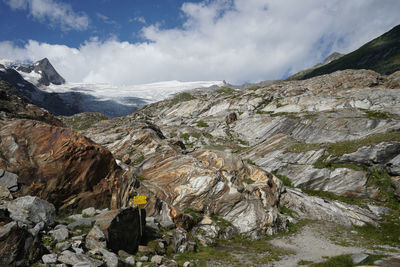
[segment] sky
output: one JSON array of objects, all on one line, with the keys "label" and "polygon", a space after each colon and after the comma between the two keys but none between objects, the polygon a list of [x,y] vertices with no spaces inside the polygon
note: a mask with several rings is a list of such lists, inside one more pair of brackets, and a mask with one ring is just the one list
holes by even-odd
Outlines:
[{"label": "sky", "polygon": [[0,58],[31,62],[47,57],[62,76],[69,82],[128,84],[138,84],[171,80],[188,81],[211,80],[225,80],[230,83],[237,84],[267,80],[281,79],[320,62],[332,52],[348,53],[389,30],[400,23],[400,0],[394,0],[202,0],[195,1],[173,0],[0,0]]}]

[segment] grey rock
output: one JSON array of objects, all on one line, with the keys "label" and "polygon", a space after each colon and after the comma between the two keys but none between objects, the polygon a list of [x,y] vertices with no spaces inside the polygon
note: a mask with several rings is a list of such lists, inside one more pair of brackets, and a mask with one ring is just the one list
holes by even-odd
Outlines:
[{"label": "grey rock", "polygon": [[354,264],[356,265],[364,263],[369,257],[369,255],[367,254],[361,253],[357,253],[359,254],[355,254],[351,255],[351,259],[353,263]]},{"label": "grey rock", "polygon": [[71,248],[71,243],[68,241],[64,241],[66,242],[61,242],[56,244],[56,246],[55,246],[57,250],[63,252],[61,251],[69,250],[67,249]]},{"label": "grey rock", "polygon": [[67,228],[61,228],[54,230],[52,233],[52,234],[54,238],[57,242],[63,241],[67,239],[68,239],[69,235],[69,232]]},{"label": "grey rock", "polygon": [[135,264],[135,260],[134,256],[130,256],[126,258],[125,261],[129,264],[134,265]]},{"label": "grey rock", "polygon": [[44,229],[45,225],[45,223],[44,222],[40,222],[38,223],[32,228],[28,230],[33,236],[37,236],[40,231]]},{"label": "grey rock", "polygon": [[83,249],[78,247],[73,246],[71,247],[74,252],[78,254],[83,254],[84,252],[84,250]]},{"label": "grey rock", "polygon": [[397,177],[391,177],[391,185],[394,191],[394,193],[397,199],[400,200],[400,176],[395,176]]},{"label": "grey rock", "polygon": [[148,256],[142,256],[138,259],[143,262],[148,262],[149,258]]},{"label": "grey rock", "polygon": [[159,265],[163,262],[164,257],[159,255],[154,255],[153,257],[152,255],[151,262],[156,264]]},{"label": "grey rock", "polygon": [[46,264],[55,264],[57,261],[57,254],[46,254],[42,256],[42,261]]},{"label": "grey rock", "polygon": [[91,218],[80,218],[82,219],[77,219],[77,220],[69,224],[68,225],[68,229],[72,230],[77,227],[82,226],[93,226],[93,225],[95,222],[95,220]]},{"label": "grey rock", "polygon": [[132,256],[132,255],[123,250],[119,250],[118,252],[118,256],[122,258],[126,258]]},{"label": "grey rock", "polygon": [[11,192],[15,192],[18,191],[19,188],[18,183],[18,175],[6,171],[2,169],[0,169],[0,185],[3,185],[7,187]]},{"label": "grey rock", "polygon": [[53,229],[53,230],[57,230],[63,228],[68,229],[67,225],[63,224],[57,224]]},{"label": "grey rock", "polygon": [[298,189],[287,188],[285,193],[281,197],[281,205],[285,206],[293,210],[300,218],[333,221],[341,225],[349,226],[353,225],[362,226],[369,224],[377,226],[378,224],[379,217],[370,211],[361,207],[327,199],[323,199],[318,197],[309,196]]},{"label": "grey rock", "polygon": [[96,209],[93,207],[89,207],[91,208],[87,208],[83,210],[82,211],[82,215],[90,216],[91,217],[95,215],[96,215]]},{"label": "grey rock", "polygon": [[73,267],[91,267],[92,265],[90,263],[86,262],[79,262],[75,264],[74,263]]},{"label": "grey rock", "polygon": [[193,264],[190,262],[186,261],[185,263],[184,261],[183,267],[193,267]]},{"label": "grey rock", "polygon": [[104,234],[101,230],[97,225],[94,225],[94,226],[90,231],[86,237],[86,246],[87,248],[95,250],[101,248],[106,248],[106,238]]},{"label": "grey rock", "polygon": [[66,265],[61,263],[62,264],[56,264],[55,267],[68,267]]},{"label": "grey rock", "polygon": [[143,263],[141,262],[136,262],[136,266],[138,267],[142,267]]},{"label": "grey rock", "polygon": [[373,205],[369,204],[368,207],[373,213],[379,217],[379,216],[388,214],[392,212],[394,210],[390,210],[392,209],[386,207]]},{"label": "grey rock", "polygon": [[168,229],[172,229],[176,228],[176,224],[174,222],[165,220],[161,220],[163,221],[160,221],[160,225],[164,228]]},{"label": "grey rock", "polygon": [[54,205],[48,202],[37,197],[29,196],[24,196],[11,201],[7,203],[7,208],[10,213],[10,217],[14,220],[30,225],[35,225],[40,222],[44,222],[46,226],[47,225],[52,225],[55,220],[55,209]]},{"label": "grey rock", "polygon": [[103,248],[99,248],[98,250],[103,256],[103,258],[106,262],[108,267],[115,267],[122,266],[122,262],[116,254],[107,250]]},{"label": "grey rock", "polygon": [[103,262],[92,258],[84,254],[78,254],[68,250],[64,251],[59,255],[58,260],[60,262],[68,265],[72,265],[84,263],[89,264],[90,267],[95,267],[102,266]]},{"label": "grey rock", "polygon": [[366,146],[359,148],[356,152],[348,154],[344,154],[344,155],[340,157],[339,162],[348,162],[365,165],[369,165],[370,166],[376,164],[385,164],[389,162],[393,159],[400,154],[400,143],[396,142],[384,142],[371,146]]},{"label": "grey rock", "polygon": [[74,220],[78,220],[83,219],[83,218],[82,214],[75,214],[68,216],[68,218]]}]

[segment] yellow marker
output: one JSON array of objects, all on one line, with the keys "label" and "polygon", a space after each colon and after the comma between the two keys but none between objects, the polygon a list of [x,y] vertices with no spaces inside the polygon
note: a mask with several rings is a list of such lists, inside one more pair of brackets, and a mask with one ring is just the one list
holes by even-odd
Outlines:
[{"label": "yellow marker", "polygon": [[143,205],[147,203],[147,197],[145,196],[134,196],[134,204],[139,205]]}]

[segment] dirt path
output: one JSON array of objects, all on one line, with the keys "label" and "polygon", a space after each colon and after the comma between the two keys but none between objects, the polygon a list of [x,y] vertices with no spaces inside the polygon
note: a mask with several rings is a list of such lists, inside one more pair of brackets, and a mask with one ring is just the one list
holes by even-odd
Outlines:
[{"label": "dirt path", "polygon": [[[364,253],[379,254],[383,252],[368,249],[355,245],[358,243],[357,239],[359,238],[356,233],[350,231],[350,229],[332,224],[319,222],[306,225],[298,232],[292,235],[277,238],[270,241],[272,245],[281,248],[294,251],[294,254],[286,255],[279,261],[273,263],[273,266],[288,267],[298,266],[299,260],[314,262],[319,262],[324,261],[324,257],[331,257],[346,254]],[[384,254],[390,254],[392,253],[384,252]],[[346,246],[339,244],[341,243],[346,244]]]}]

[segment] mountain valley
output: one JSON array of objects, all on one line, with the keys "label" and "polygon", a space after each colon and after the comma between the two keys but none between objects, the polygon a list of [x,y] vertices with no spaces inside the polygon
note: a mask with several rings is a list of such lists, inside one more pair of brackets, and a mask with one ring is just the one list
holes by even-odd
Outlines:
[{"label": "mountain valley", "polygon": [[[100,110],[96,101],[85,102],[82,87],[75,93],[45,60],[38,64],[0,68],[0,250],[0,265],[5,266],[364,266],[400,266],[400,69],[381,74],[371,69],[344,69],[309,78],[263,82],[239,88],[222,82],[181,84],[177,82],[157,84],[165,91],[151,92],[154,101],[148,104],[145,91],[138,99],[146,99],[129,111],[112,105]],[[309,74],[345,58],[349,55],[334,55],[321,66],[316,66]],[[19,72],[35,73],[46,72],[46,79],[27,80]],[[136,203],[138,196],[147,196],[146,204]],[[87,97],[113,92],[103,87],[103,91]],[[398,35],[382,47],[398,42]],[[123,100],[129,90],[127,86],[121,96]],[[42,65],[49,70],[34,69]],[[83,112],[89,110],[103,113]],[[69,106],[67,100],[77,108]]]}]

